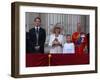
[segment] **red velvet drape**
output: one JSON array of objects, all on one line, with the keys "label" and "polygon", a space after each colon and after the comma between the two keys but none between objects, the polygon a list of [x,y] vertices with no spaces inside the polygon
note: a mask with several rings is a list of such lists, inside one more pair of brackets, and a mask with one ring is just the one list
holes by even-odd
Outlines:
[{"label": "red velvet drape", "polygon": [[50,63],[50,66],[67,65],[72,65],[85,64],[89,64],[89,54],[83,53],[85,54],[80,55],[70,54],[51,54],[51,56],[49,59],[48,54],[34,54],[30,53],[32,54],[28,53],[26,55],[26,67],[34,67],[45,66],[49,66]]}]

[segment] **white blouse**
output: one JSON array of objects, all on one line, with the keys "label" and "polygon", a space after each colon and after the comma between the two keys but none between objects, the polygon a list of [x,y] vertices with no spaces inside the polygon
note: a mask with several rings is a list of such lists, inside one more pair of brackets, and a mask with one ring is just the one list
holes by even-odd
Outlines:
[{"label": "white blouse", "polygon": [[56,34],[51,34],[50,37],[49,43],[50,49],[50,53],[62,53],[62,51],[63,51],[61,46],[56,47],[52,47],[53,44],[52,44],[55,39],[56,38],[60,43],[61,45],[62,43],[62,47],[64,43],[64,39],[63,35],[59,34],[57,38],[55,35]]}]

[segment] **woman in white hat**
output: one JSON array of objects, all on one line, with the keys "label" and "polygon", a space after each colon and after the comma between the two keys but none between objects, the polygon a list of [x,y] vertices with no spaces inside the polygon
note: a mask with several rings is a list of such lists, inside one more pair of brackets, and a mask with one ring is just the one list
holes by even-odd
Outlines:
[{"label": "woman in white hat", "polygon": [[50,53],[54,54],[53,53],[55,54],[58,53],[62,53],[63,49],[62,47],[64,43],[64,38],[62,34],[61,33],[61,27],[60,27],[56,24],[53,30],[53,34],[50,35],[49,45],[50,47]]}]

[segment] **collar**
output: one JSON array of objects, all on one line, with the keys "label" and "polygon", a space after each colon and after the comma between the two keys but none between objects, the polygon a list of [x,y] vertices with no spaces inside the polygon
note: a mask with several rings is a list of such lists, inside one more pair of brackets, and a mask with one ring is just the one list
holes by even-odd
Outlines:
[{"label": "collar", "polygon": [[35,29],[38,29],[36,28],[40,29],[40,26],[36,27],[35,25]]}]

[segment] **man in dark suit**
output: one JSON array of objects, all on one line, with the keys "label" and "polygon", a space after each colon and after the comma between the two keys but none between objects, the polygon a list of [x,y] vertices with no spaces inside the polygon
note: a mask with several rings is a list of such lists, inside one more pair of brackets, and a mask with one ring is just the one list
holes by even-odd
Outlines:
[{"label": "man in dark suit", "polygon": [[37,16],[34,20],[34,25],[35,25],[32,29],[31,28],[29,32],[30,42],[30,53],[44,53],[44,47],[46,36],[46,32],[45,31],[41,26],[41,19],[38,17]]}]

